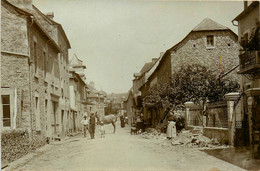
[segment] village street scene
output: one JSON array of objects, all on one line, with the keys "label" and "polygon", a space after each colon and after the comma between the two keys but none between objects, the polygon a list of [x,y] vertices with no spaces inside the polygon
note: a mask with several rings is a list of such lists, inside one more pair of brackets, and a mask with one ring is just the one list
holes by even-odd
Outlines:
[{"label": "village street scene", "polygon": [[260,16],[259,1],[170,1],[100,0],[95,1],[87,0],[1,0],[1,96],[0,100],[1,152],[1,170],[121,170],[203,170],[207,171],[234,170],[260,170]]}]

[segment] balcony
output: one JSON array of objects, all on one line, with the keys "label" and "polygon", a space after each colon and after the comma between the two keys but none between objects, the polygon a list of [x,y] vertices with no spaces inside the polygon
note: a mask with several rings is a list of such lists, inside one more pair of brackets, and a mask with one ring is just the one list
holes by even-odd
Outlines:
[{"label": "balcony", "polygon": [[244,51],[244,53],[239,55],[240,63],[240,72],[239,70],[238,74],[249,74],[255,72],[256,70],[260,70],[260,51]]}]

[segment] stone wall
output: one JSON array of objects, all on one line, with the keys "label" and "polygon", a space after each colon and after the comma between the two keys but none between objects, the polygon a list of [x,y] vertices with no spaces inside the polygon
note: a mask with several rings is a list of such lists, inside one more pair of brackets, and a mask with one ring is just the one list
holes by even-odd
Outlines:
[{"label": "stone wall", "polygon": [[149,79],[150,82],[155,79],[157,78],[157,82],[164,82],[169,81],[169,79],[172,73],[172,65],[171,61],[172,63],[171,54],[168,52],[166,52],[163,57],[163,58],[160,62],[154,73],[153,73]]},{"label": "stone wall", "polygon": [[[1,5],[1,93],[9,93],[6,91],[13,92],[10,94],[14,99],[14,91],[16,88],[17,96],[17,112],[16,127],[29,129],[31,125],[30,124],[30,107],[29,84],[29,76],[28,53],[29,49],[28,48],[27,23],[26,18],[20,15],[6,4],[7,3],[2,2]],[[12,116],[15,113],[11,113]],[[10,106],[13,108],[15,106]],[[10,126],[13,128],[13,125]]]},{"label": "stone wall", "polygon": [[[33,131],[40,131],[42,136],[46,136],[46,131],[52,130],[51,121],[54,119],[50,93],[60,96],[59,70],[58,59],[58,54],[48,42],[46,38],[38,30],[34,25],[31,29],[32,30],[31,41],[30,40],[31,56],[32,63],[31,66],[31,81],[32,101],[31,101],[33,117],[32,118],[32,127]],[[36,106],[36,98],[38,98],[39,111],[40,127],[37,127],[36,122],[37,117]],[[61,112],[58,106],[57,111],[57,119],[58,123],[61,119],[60,118]],[[37,61],[37,73],[35,70],[36,59]],[[36,48],[33,46],[36,42]],[[46,77],[45,74],[45,69],[46,71]],[[36,137],[40,137],[39,135]]]},{"label": "stone wall", "polygon": [[213,139],[216,138],[221,144],[225,144],[227,145],[229,141],[228,129],[226,128],[216,128],[208,127],[204,127],[203,130],[203,135],[207,137],[212,139],[213,137]]},{"label": "stone wall", "polygon": [[7,130],[1,132],[1,158],[6,160],[9,162],[11,162],[17,159],[22,157],[30,152],[30,144],[29,135],[28,131],[24,130]]},{"label": "stone wall", "polygon": [[61,117],[62,136],[66,136],[69,129],[67,126],[69,121],[68,120],[68,113],[70,110],[70,103],[69,98],[70,100],[69,83],[69,65],[68,48],[69,48],[64,36],[61,32],[62,32],[60,28],[59,30],[59,26],[57,26],[58,30],[57,29],[58,39],[58,44],[60,45],[62,53],[59,53],[59,62],[60,78],[61,92],[61,96],[59,101],[60,107],[63,112],[62,116]]},{"label": "stone wall", "polygon": [[[181,43],[176,51],[172,51],[171,55],[172,57],[171,61],[172,65],[172,71],[173,73],[179,70],[182,65],[191,64],[200,64],[204,66],[209,67],[218,75],[219,73],[219,59],[221,56],[221,70],[223,74],[227,72],[239,64],[239,57],[238,59],[239,47],[237,37],[230,31],[206,31],[204,32],[193,32],[189,34],[187,38]],[[207,35],[214,35],[215,39],[215,48],[206,48]],[[235,73],[239,70],[237,69],[232,72],[225,77],[239,81],[239,76]]]},{"label": "stone wall", "polygon": [[[13,92],[10,94],[14,99],[14,91],[16,88],[17,96],[17,108],[16,127],[19,128],[25,128],[29,129],[31,125],[30,124],[30,111],[29,80],[29,76],[28,57],[22,56],[18,56],[13,54],[3,53],[2,51],[1,56],[1,93],[4,94],[9,94],[8,91],[9,91]],[[11,113],[12,116],[15,113]],[[15,106],[11,106],[12,108]]]},{"label": "stone wall", "polygon": [[1,8],[1,51],[9,51],[18,53],[28,55],[29,51],[28,39],[27,30],[27,22],[25,17],[20,15],[15,11],[7,5],[4,3],[2,3]]},{"label": "stone wall", "polygon": [[14,130],[5,130],[1,132],[1,159],[8,160],[6,161],[11,162],[22,157],[27,154],[31,151],[36,149],[46,144],[45,138],[44,140],[42,136],[33,133],[31,137],[27,129],[16,129]]}]

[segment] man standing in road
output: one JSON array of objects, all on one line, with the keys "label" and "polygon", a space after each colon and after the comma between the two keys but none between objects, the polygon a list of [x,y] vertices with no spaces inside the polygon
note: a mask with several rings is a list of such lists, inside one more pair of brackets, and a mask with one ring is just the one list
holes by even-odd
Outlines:
[{"label": "man standing in road", "polygon": [[94,139],[95,129],[96,119],[94,114],[92,111],[89,121],[89,128],[91,136],[91,139]]},{"label": "man standing in road", "polygon": [[87,117],[87,115],[85,115],[83,121],[82,119],[81,124],[83,124],[84,137],[86,137],[86,133],[88,129],[89,120],[88,122]]}]

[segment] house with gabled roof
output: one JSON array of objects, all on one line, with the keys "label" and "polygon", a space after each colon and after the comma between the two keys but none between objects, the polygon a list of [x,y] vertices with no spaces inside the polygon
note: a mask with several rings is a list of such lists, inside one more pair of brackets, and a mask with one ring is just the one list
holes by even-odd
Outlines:
[{"label": "house with gabled roof", "polygon": [[[68,131],[66,127],[67,123],[66,119],[69,114],[70,109],[69,106],[69,94],[70,96],[69,89],[69,56],[68,51],[71,47],[70,43],[66,34],[61,24],[55,21],[54,20],[54,13],[52,12],[45,14],[42,13],[38,8],[33,5],[26,9],[30,11],[34,14],[36,20],[37,20],[53,39],[59,47],[60,47],[61,51],[58,55],[58,63],[60,84],[61,90],[60,88],[61,94],[61,95],[59,99],[59,105],[60,111],[59,111],[62,122],[61,125],[61,132],[62,136],[65,136],[67,132]],[[46,66],[47,64],[48,60],[47,62],[46,60]]]},{"label": "house with gabled roof", "polygon": [[128,124],[130,124],[130,125],[134,123],[134,115],[133,111],[134,105],[133,90],[133,87],[131,87],[127,94],[126,98],[124,100],[124,109],[126,112],[126,114],[128,118]]},{"label": "house with gabled roof", "polygon": [[[208,67],[214,71],[218,74],[220,78],[224,76],[230,78],[230,79],[239,81],[239,75],[237,75],[238,67],[239,63],[238,58],[238,49],[239,51],[238,37],[232,30],[227,27],[220,24],[208,18],[206,18],[193,29],[178,43],[166,51],[159,61],[157,66],[147,79],[146,83],[141,87],[143,97],[148,88],[155,84],[169,81],[173,73],[177,72],[183,65],[192,64],[199,64]],[[164,111],[158,108],[159,112],[155,112],[149,111],[145,112],[144,117],[148,121],[155,120],[155,118],[157,123],[163,116]]]},{"label": "house with gabled roof", "polygon": [[[61,40],[64,36],[59,36],[57,30],[54,35],[45,26],[37,16],[38,14],[34,8],[31,1],[2,0],[1,3],[1,106],[3,106],[2,118],[0,122],[2,134],[6,130],[23,131],[23,135],[27,134],[29,138],[29,146],[36,148],[45,144],[48,140],[56,138],[61,138],[66,129],[66,120],[65,113],[62,114],[62,108],[68,112],[68,107],[64,102],[64,109],[61,104],[62,100],[66,98],[68,104],[69,95],[59,80],[63,77],[68,89],[68,72],[64,72],[67,68],[60,70],[65,65],[60,65],[61,61],[60,58],[61,54],[65,54],[70,46],[68,42],[65,42],[66,47],[60,44]],[[15,160],[17,156],[23,156],[22,151],[31,151],[27,147],[28,144],[24,144],[19,140],[23,138],[18,136],[16,142],[12,143],[12,139],[8,138],[6,147],[2,154],[8,153],[9,158],[5,158],[9,161]],[[10,147],[13,149],[17,149],[14,153],[10,153],[8,144],[16,144],[16,147]],[[45,15],[40,18],[44,18],[52,25]],[[7,132],[6,136],[10,136]]]},{"label": "house with gabled roof", "polygon": [[70,112],[68,116],[68,129],[70,134],[76,133],[78,131],[82,129],[82,124],[80,124],[80,123],[82,119],[85,114],[87,106],[87,101],[86,84],[82,77],[73,70],[71,67],[69,72],[70,74],[70,103],[69,108],[70,106]]},{"label": "house with gabled roof", "polygon": [[105,102],[107,95],[107,93],[102,90],[100,90],[100,91],[95,88],[95,86],[94,82],[91,81],[88,85],[88,83],[86,84],[87,98],[87,103],[88,101],[87,107],[87,111],[89,114],[93,112],[96,113],[97,111],[98,116],[101,117],[105,115]]},{"label": "house with gabled roof", "polygon": [[73,54],[73,55],[70,61],[70,65],[75,71],[75,72],[85,79],[85,76],[84,69],[86,69],[86,67],[83,63],[83,61],[78,58],[76,54]]},{"label": "house with gabled roof", "polygon": [[145,83],[147,78],[147,74],[150,70],[155,64],[158,60],[160,58],[152,58],[152,61],[150,62],[145,63],[140,71],[141,72],[135,73],[132,75],[134,76],[133,83],[133,88],[134,105],[134,115],[139,114],[140,114],[142,106],[141,97],[141,93],[140,89]]}]

